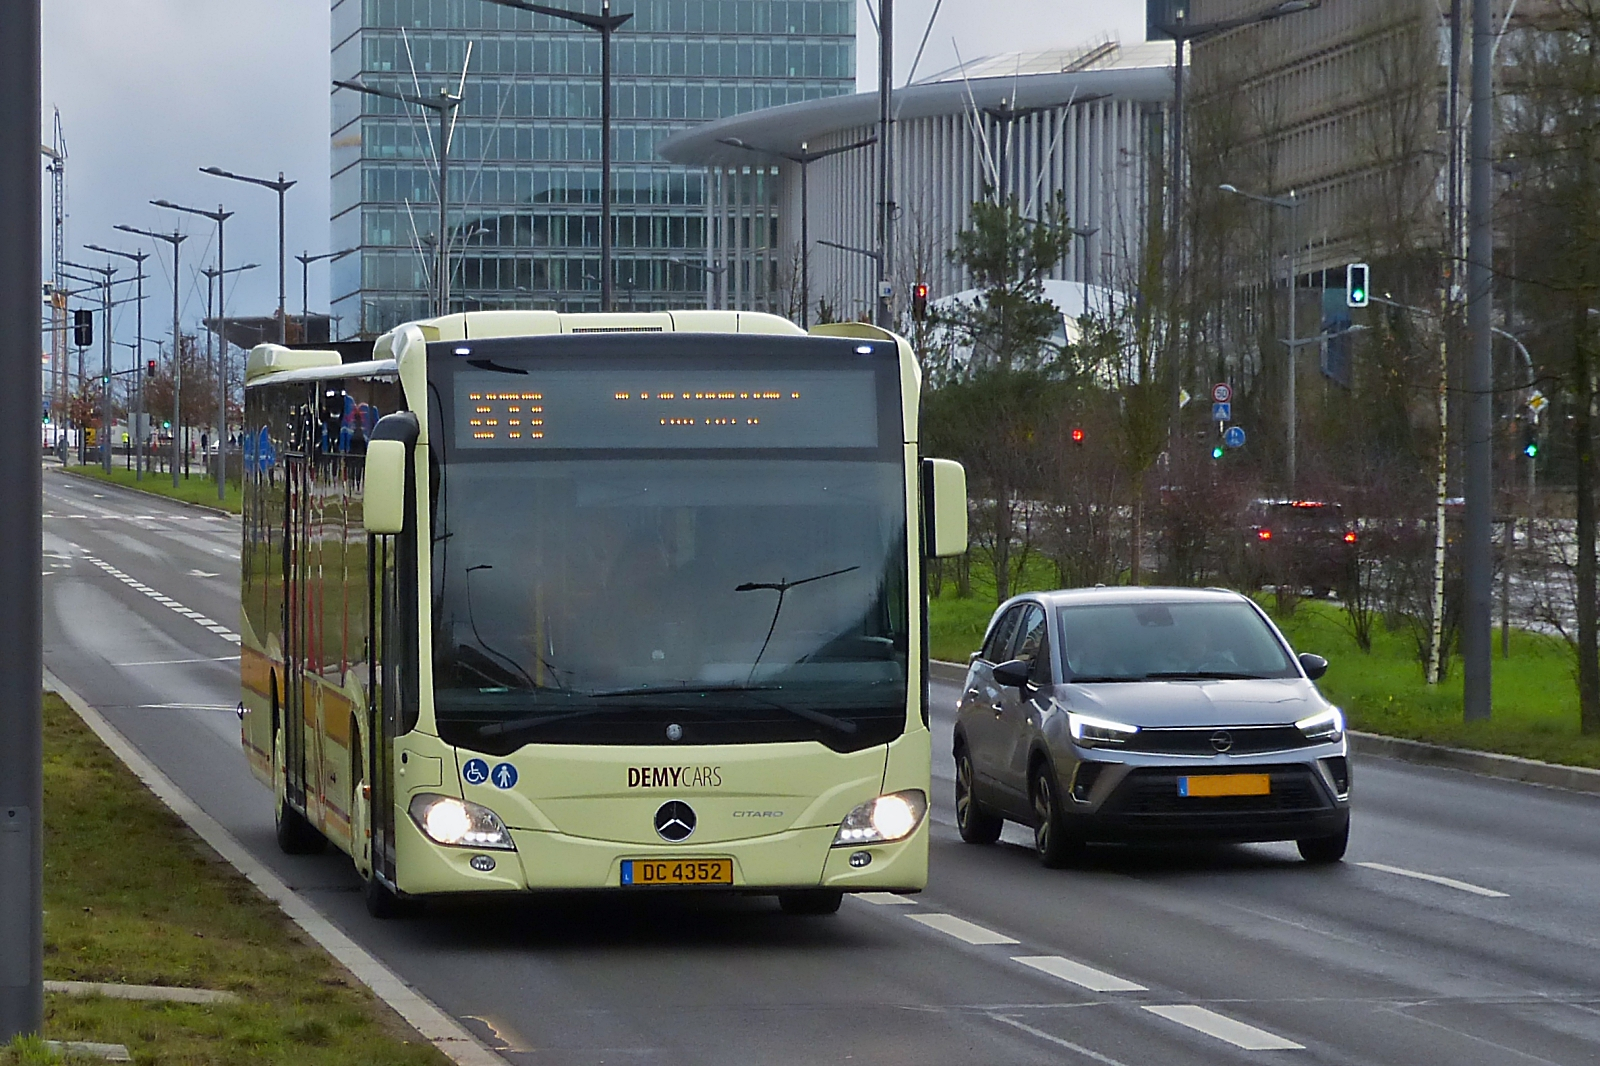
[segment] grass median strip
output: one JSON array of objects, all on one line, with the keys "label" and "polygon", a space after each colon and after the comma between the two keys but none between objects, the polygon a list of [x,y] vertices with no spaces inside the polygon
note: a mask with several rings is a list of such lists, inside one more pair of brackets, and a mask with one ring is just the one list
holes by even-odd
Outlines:
[{"label": "grass median strip", "polygon": [[[328,1066],[447,1063],[323,951],[305,938],[276,907],[206,847],[110,754],[57,696],[45,696],[46,979],[228,991],[238,998],[231,1002],[172,1002],[67,993],[47,993],[46,1035],[54,1040],[124,1043],[137,1063],[172,1065],[286,1063]],[[0,1066],[40,1061],[18,1047],[0,1050]]]},{"label": "grass median strip", "polygon": [[174,487],[170,473],[146,472],[142,478],[137,478],[133,471],[114,464],[109,475],[99,465],[74,465],[65,468],[69,473],[106,482],[138,491],[239,514],[242,508],[241,488],[231,481],[226,487],[224,499],[218,501],[216,483],[213,479],[196,475],[191,477],[179,476],[178,485]]}]

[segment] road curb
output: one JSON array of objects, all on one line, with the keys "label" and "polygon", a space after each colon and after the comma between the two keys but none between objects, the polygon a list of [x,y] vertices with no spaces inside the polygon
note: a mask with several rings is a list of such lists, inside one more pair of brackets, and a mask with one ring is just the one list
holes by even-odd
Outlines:
[{"label": "road curb", "polygon": [[237,519],[241,516],[229,510],[127,486],[90,475],[79,473],[70,467],[62,465],[60,471],[70,476],[86,482],[108,487],[113,490],[149,497],[184,507]]},{"label": "road curb", "polygon": [[[1465,749],[1352,730],[1349,734],[1354,752],[1365,756],[1387,758],[1417,764],[1454,769],[1485,776],[1592,794],[1600,794],[1600,770],[1551,763],[1502,754]],[[967,667],[961,664],[930,659],[928,670],[930,677],[936,680],[960,683],[965,679]]]},{"label": "road curb", "polygon": [[506,1060],[484,1045],[445,1012],[345,934],[254,857],[222,825],[206,813],[89,704],[47,669],[44,673],[45,687],[61,696],[108,748],[171,810],[227,862],[274,902],[288,917],[429,1042],[459,1066],[510,1066]]}]

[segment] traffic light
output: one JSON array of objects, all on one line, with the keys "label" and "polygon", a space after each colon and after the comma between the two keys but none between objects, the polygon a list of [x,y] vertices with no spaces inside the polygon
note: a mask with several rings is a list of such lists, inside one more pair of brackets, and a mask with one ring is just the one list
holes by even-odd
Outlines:
[{"label": "traffic light", "polygon": [[1363,308],[1369,305],[1369,268],[1367,263],[1354,263],[1347,266],[1347,306],[1354,308]]},{"label": "traffic light", "polygon": [[149,359],[146,364],[146,373],[153,376],[156,373],[157,363],[156,359]]},{"label": "traffic light", "polygon": [[1070,431],[1070,437],[1074,444],[1080,445],[1084,442],[1085,436],[1083,429],[1075,427]]},{"label": "traffic light", "polygon": [[1525,456],[1531,459],[1537,458],[1539,451],[1537,424],[1527,421],[1523,426],[1523,438],[1522,451]]},{"label": "traffic light", "polygon": [[171,426],[170,420],[164,420],[161,427],[165,430],[170,430]]},{"label": "traffic light", "polygon": [[1218,444],[1213,447],[1211,456],[1214,460],[1218,460],[1222,459],[1225,453],[1225,449],[1222,444]]},{"label": "traffic light", "polygon": [[929,288],[927,284],[919,282],[913,286],[912,295],[912,310],[914,319],[919,323],[925,321],[927,313],[927,305]]},{"label": "traffic light", "polygon": [[75,309],[74,314],[74,346],[81,348],[89,348],[93,342],[93,316],[91,311],[87,309]]}]

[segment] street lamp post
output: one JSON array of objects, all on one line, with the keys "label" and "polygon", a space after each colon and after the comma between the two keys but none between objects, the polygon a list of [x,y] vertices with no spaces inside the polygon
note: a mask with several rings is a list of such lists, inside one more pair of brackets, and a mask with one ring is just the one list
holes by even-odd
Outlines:
[{"label": "street lamp post", "polygon": [[740,149],[782,158],[799,165],[801,174],[801,229],[802,265],[801,273],[802,327],[809,330],[809,281],[808,168],[811,163],[831,156],[877,144],[877,136],[872,136],[851,144],[811,152],[806,142],[801,142],[798,153],[753,146],[737,138],[719,138],[719,142]]},{"label": "street lamp post", "polygon": [[335,79],[333,85],[366,94],[421,107],[435,112],[439,116],[438,179],[439,230],[438,236],[436,272],[436,313],[441,316],[449,313],[449,282],[447,226],[448,198],[448,153],[451,119],[462,99],[461,94],[452,95],[445,89],[440,89],[436,98],[431,98],[374,88],[355,82]]},{"label": "street lamp post", "polygon": [[601,152],[601,311],[612,311],[613,285],[611,215],[612,189],[611,160],[611,126],[612,106],[611,77],[612,55],[611,45],[614,32],[633,17],[633,12],[613,16],[610,0],[602,0],[601,14],[595,15],[518,0],[486,0],[497,5],[569,21],[600,32],[602,62],[601,112],[602,125]]},{"label": "street lamp post", "polygon": [[142,481],[143,465],[143,441],[142,428],[138,423],[145,418],[143,383],[143,333],[142,314],[144,297],[143,290],[143,263],[150,253],[142,252],[128,252],[86,244],[87,249],[125,258],[135,262],[137,287],[136,304],[137,333],[135,345],[134,390],[139,406],[134,419],[135,424],[130,434],[135,453],[134,465],[136,481]]},{"label": "street lamp post", "polygon": [[[212,319],[212,289],[214,283],[220,305],[225,275],[238,273],[257,268],[259,264],[251,263],[223,270],[219,268],[202,268],[202,273],[207,279],[207,318],[212,320],[213,328],[208,331],[208,363],[212,356],[211,334],[215,333],[219,339],[217,361],[217,371],[219,380],[222,384],[225,404],[227,374],[226,369],[226,356],[227,338],[225,317]],[[217,475],[221,481],[226,478],[226,451],[223,443],[226,439],[225,420],[215,434],[218,458]]]},{"label": "street lamp post", "polygon": [[[1253,14],[1201,23],[1190,23],[1187,19],[1186,0],[1175,0],[1172,20],[1155,27],[1174,41],[1174,99],[1169,176],[1169,241],[1168,254],[1169,300],[1175,304],[1181,283],[1183,266],[1182,245],[1183,219],[1185,95],[1185,50],[1190,42],[1249,25],[1262,23],[1320,7],[1322,0],[1283,0],[1271,7]],[[1168,342],[1175,355],[1170,387],[1170,400],[1174,435],[1177,431],[1181,377],[1176,364],[1176,340],[1174,331]]]},{"label": "street lamp post", "polygon": [[1219,190],[1288,211],[1289,233],[1287,260],[1288,282],[1288,320],[1286,394],[1286,481],[1289,492],[1293,494],[1297,479],[1297,406],[1296,391],[1298,343],[1296,313],[1297,259],[1297,216],[1301,202],[1292,188],[1286,197],[1264,196],[1243,191],[1230,184],[1219,185]]},{"label": "street lamp post", "polygon": [[301,343],[309,343],[308,326],[308,282],[309,264],[324,260],[337,260],[358,250],[353,247],[341,251],[324,253],[314,255],[304,252],[294,257],[302,264],[302,300]]},{"label": "street lamp post", "polygon": [[179,265],[181,244],[187,236],[177,232],[165,234],[120,224],[113,227],[117,230],[169,242],[173,247],[173,311],[172,324],[173,346],[172,354],[173,370],[173,433],[172,480],[174,489],[179,487],[179,473],[180,447],[178,430],[181,420],[181,355]]},{"label": "street lamp post", "polygon": [[727,264],[702,263],[673,257],[669,257],[668,261],[685,267],[702,271],[711,281],[712,288],[709,303],[717,305],[711,309],[720,309],[726,294],[723,284],[723,276],[729,268]]},{"label": "street lamp post", "polygon": [[[219,271],[224,271],[224,223],[234,213],[223,210],[221,205],[214,211],[178,205],[165,200],[150,201],[155,206],[198,215],[216,222],[218,250],[217,262]],[[217,434],[219,441],[225,433],[226,421],[226,375],[221,371],[225,361],[227,339],[225,333],[221,338],[221,349],[225,357],[219,360],[217,402]],[[225,488],[226,482],[224,465],[220,461],[217,472],[217,495],[219,502],[225,500]],[[225,301],[219,286],[217,305],[218,317],[225,319]],[[219,447],[219,460],[226,458]]]},{"label": "street lamp post", "polygon": [[101,275],[99,284],[102,294],[103,325],[102,346],[103,367],[102,371],[101,424],[99,435],[99,446],[102,470],[109,475],[111,468],[109,439],[111,422],[111,401],[110,378],[112,369],[111,322],[111,297],[112,276],[118,271],[112,266],[96,267],[63,260],[63,265]]},{"label": "street lamp post", "polygon": [[288,189],[297,183],[293,180],[286,180],[281,170],[276,180],[256,178],[230,172],[218,167],[204,167],[201,172],[263,187],[275,191],[278,197],[278,304],[279,344],[287,344],[285,290],[285,195]]},{"label": "street lamp post", "polygon": [[873,261],[880,276],[885,272],[885,260],[884,255],[881,251],[856,247],[824,239],[818,239],[818,244],[830,247],[853,254],[860,255]]}]

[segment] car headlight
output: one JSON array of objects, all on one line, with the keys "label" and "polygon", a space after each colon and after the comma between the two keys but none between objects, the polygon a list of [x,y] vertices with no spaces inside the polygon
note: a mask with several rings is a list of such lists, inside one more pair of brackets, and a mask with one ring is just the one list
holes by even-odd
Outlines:
[{"label": "car headlight", "polygon": [[920,824],[927,810],[927,795],[921,790],[911,789],[879,796],[854,808],[845,818],[837,831],[833,847],[865,844],[894,842],[909,836]]},{"label": "car headlight", "polygon": [[514,845],[504,824],[492,810],[477,804],[452,797],[433,794],[419,794],[409,803],[408,812],[412,819],[428,838],[439,844],[473,848],[514,850]]},{"label": "car headlight", "polygon": [[1109,720],[1101,719],[1069,711],[1068,716],[1069,731],[1074,741],[1085,747],[1108,746],[1120,746],[1139,731],[1139,727]]},{"label": "car headlight", "polygon": [[1296,728],[1309,740],[1336,742],[1342,738],[1344,731],[1344,718],[1339,708],[1332,708],[1300,720],[1295,723]]}]

